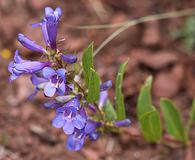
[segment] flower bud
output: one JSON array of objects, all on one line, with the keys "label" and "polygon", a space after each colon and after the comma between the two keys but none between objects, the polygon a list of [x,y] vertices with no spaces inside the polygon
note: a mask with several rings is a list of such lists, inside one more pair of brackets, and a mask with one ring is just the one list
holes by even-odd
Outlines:
[{"label": "flower bud", "polygon": [[112,82],[113,81],[109,80],[105,82],[100,85],[100,91],[104,91],[107,90],[112,87]]},{"label": "flower bud", "polygon": [[73,54],[63,54],[62,56],[61,54],[61,59],[65,62],[71,64],[75,63],[77,61],[77,57]]},{"label": "flower bud", "polygon": [[123,119],[125,120],[117,121],[113,124],[117,127],[128,127],[131,123],[130,119]]}]

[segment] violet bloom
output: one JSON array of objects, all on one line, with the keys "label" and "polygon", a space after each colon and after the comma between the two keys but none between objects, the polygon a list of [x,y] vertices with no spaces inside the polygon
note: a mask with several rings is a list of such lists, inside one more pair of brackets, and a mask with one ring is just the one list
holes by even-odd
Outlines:
[{"label": "violet bloom", "polygon": [[12,74],[10,77],[10,81],[14,80],[20,76],[20,75],[25,74],[33,74],[40,71],[40,69],[41,71],[44,67],[49,66],[52,64],[49,62],[44,62],[34,61],[24,60],[19,56],[19,52],[17,49],[15,52],[14,61],[11,61],[8,67],[8,71]]},{"label": "violet bloom", "polygon": [[77,131],[73,133],[75,134],[70,135],[67,140],[66,145],[67,149],[71,151],[77,151],[81,150],[83,146],[85,141],[86,135],[83,131],[84,130],[75,130]]},{"label": "violet bloom", "polygon": [[35,75],[34,74],[31,78],[32,83],[38,88],[36,89],[42,89],[44,90],[44,94],[48,97],[52,97],[56,92],[59,95],[63,95],[65,93],[66,89],[65,82],[66,84],[66,70],[62,68],[57,70],[55,70],[50,67],[45,67],[42,72],[43,73],[43,77],[39,77]]},{"label": "violet bloom", "polygon": [[[34,26],[41,26],[42,28],[43,35],[46,45],[52,49],[56,49],[56,44],[57,32],[59,20],[61,16],[61,10],[60,8],[56,8],[56,9],[54,12],[52,8],[48,7],[46,7],[45,10],[45,18],[41,21],[43,22],[32,25]],[[20,43],[25,47],[33,51],[41,53],[45,53],[48,51],[41,46],[37,44],[24,35],[20,33],[17,38]]]},{"label": "violet bloom", "polygon": [[29,38],[24,35],[20,33],[19,33],[17,37],[17,40],[25,47],[32,51],[38,52],[41,53],[46,53],[46,50],[41,46],[37,44],[33,41],[29,39]]},{"label": "violet bloom", "polygon": [[76,129],[74,133],[68,137],[66,145],[69,150],[75,151],[79,151],[83,146],[86,138],[89,137],[90,140],[97,140],[99,138],[100,134],[100,133],[96,131],[96,128],[100,126],[101,124],[98,122],[93,121],[89,120],[86,123],[86,124],[85,128],[84,128],[80,130]]},{"label": "violet bloom", "polygon": [[66,104],[62,107],[58,108],[56,111],[56,117],[53,119],[52,124],[55,128],[63,128],[64,132],[68,135],[74,134],[73,133],[75,129],[79,129],[79,130],[84,128],[85,126],[86,120],[86,116],[84,115],[82,110],[78,111],[78,110],[80,106],[80,96],[77,96],[72,99]]},{"label": "violet bloom", "polygon": [[50,7],[46,7],[45,10],[45,17],[42,21],[41,23],[42,31],[45,42],[47,46],[51,47],[51,49],[56,49],[56,42],[58,27],[59,20],[62,14],[62,12],[60,8],[59,7],[54,10]]}]

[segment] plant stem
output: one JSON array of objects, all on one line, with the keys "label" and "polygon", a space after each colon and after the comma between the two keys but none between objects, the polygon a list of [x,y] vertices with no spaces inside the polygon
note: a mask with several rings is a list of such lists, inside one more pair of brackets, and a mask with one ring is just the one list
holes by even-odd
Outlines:
[{"label": "plant stem", "polygon": [[108,25],[93,26],[92,25],[90,29],[95,28],[104,28],[106,26],[106,28],[117,27],[122,26],[118,29],[103,41],[97,49],[95,50],[94,55],[94,56],[98,54],[101,49],[108,44],[108,43],[122,32],[129,28],[131,26],[133,26],[142,23],[152,21],[166,19],[179,17],[191,15],[195,14],[195,10],[194,8],[192,9],[188,9],[180,11],[171,12],[160,14],[151,15],[139,18],[134,20],[130,20],[122,24]]}]

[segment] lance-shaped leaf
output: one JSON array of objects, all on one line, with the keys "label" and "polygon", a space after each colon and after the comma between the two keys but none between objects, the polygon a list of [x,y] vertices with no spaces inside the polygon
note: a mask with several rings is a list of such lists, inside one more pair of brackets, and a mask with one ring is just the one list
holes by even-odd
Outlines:
[{"label": "lance-shaped leaf", "polygon": [[94,68],[93,59],[93,43],[92,43],[88,46],[89,47],[85,49],[83,55],[82,59],[82,63],[84,74],[85,79],[87,87],[89,85],[90,75],[91,70],[89,69],[93,68],[92,69]]},{"label": "lance-shaped leaf", "polygon": [[100,93],[100,79],[98,74],[91,68],[90,71],[91,71],[90,76],[88,91],[87,100],[89,103],[94,103],[98,101]]},{"label": "lance-shaped leaf", "polygon": [[124,97],[122,91],[122,83],[125,70],[125,68],[128,62],[128,60],[126,61],[122,64],[121,65],[119,69],[119,71],[117,75],[116,81],[115,92],[116,108],[117,116],[117,120],[122,120],[126,118],[125,109],[124,101]]},{"label": "lance-shaped leaf", "polygon": [[159,141],[162,135],[162,128],[160,118],[159,112],[153,107],[151,107],[152,110],[143,114],[140,118],[140,121],[141,129],[145,139],[150,142],[155,142]]},{"label": "lance-shaped leaf", "polygon": [[155,142],[159,141],[162,135],[162,130],[160,118],[159,112],[156,109],[152,104],[151,91],[152,80],[152,76],[149,76],[146,80],[144,85],[143,85],[139,94],[138,100],[137,111],[137,116],[140,123],[141,130],[143,134],[145,139],[150,142]]},{"label": "lance-shaped leaf", "polygon": [[181,141],[186,142],[187,138],[184,126],[183,124],[181,115],[178,109],[173,103],[171,100],[162,98],[160,102],[161,110],[162,110],[165,121],[165,123],[166,129],[169,134],[176,139]]},{"label": "lance-shaped leaf", "polygon": [[188,135],[191,127],[193,123],[195,120],[195,98],[192,103],[192,107],[190,113],[189,112],[189,117],[186,129],[186,134]]},{"label": "lance-shaped leaf", "polygon": [[141,116],[146,113],[152,111],[152,103],[151,92],[152,78],[153,80],[152,76],[149,76],[146,80],[144,85],[142,87],[138,97],[137,112],[137,116],[139,120]]},{"label": "lance-shaped leaf", "polygon": [[117,119],[117,115],[115,110],[111,102],[108,100],[105,107],[104,108],[104,109],[106,120],[111,121],[116,120]]}]

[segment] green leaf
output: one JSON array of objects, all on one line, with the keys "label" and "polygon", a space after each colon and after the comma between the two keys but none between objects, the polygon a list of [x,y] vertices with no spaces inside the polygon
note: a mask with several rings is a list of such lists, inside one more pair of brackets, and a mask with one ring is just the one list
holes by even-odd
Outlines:
[{"label": "green leaf", "polygon": [[160,103],[161,109],[163,113],[165,121],[166,129],[168,133],[176,139],[181,141],[186,142],[187,138],[186,134],[182,120],[182,119],[181,115],[179,111],[176,107],[171,100],[167,99],[161,99]]},{"label": "green leaf", "polygon": [[146,113],[152,111],[152,106],[151,108],[152,104],[151,92],[152,78],[153,80],[152,76],[149,76],[146,80],[144,85],[142,87],[138,97],[137,113],[138,120],[139,119],[140,119],[141,116]]},{"label": "green leaf", "polygon": [[143,114],[140,118],[140,121],[141,129],[143,133],[145,139],[150,142],[155,142],[159,141],[162,135],[162,128],[160,118],[159,112],[153,107],[151,105],[152,110]]},{"label": "green leaf", "polygon": [[117,75],[116,82],[115,90],[116,102],[116,106],[117,118],[118,120],[122,120],[126,118],[125,112],[124,97],[122,93],[122,83],[125,70],[125,68],[128,62],[128,60],[126,61],[122,64],[121,65],[119,69],[119,71]]},{"label": "green leaf", "polygon": [[92,69],[94,68],[93,59],[93,43],[92,43],[88,46],[89,47],[85,49],[84,52],[82,59],[82,63],[84,74],[85,79],[87,87],[89,85],[90,75],[91,70],[89,69],[93,68]]},{"label": "green leaf", "polygon": [[191,112],[190,111],[190,116],[193,121],[195,121],[195,99],[193,99]]},{"label": "green leaf", "polygon": [[186,134],[188,135],[190,130],[193,123],[194,120],[195,122],[195,98],[192,103],[192,107],[190,113],[189,112],[189,117],[186,129]]},{"label": "green leaf", "polygon": [[91,68],[90,71],[91,71],[89,83],[89,87],[88,91],[87,100],[89,103],[94,103],[98,101],[100,92],[100,78],[98,74]]},{"label": "green leaf", "polygon": [[111,121],[116,120],[117,119],[117,115],[113,106],[111,102],[108,100],[105,107],[104,108],[104,109],[106,120]]}]

